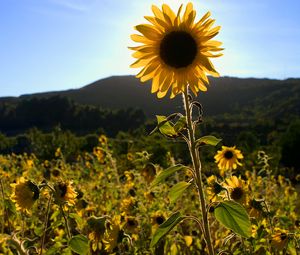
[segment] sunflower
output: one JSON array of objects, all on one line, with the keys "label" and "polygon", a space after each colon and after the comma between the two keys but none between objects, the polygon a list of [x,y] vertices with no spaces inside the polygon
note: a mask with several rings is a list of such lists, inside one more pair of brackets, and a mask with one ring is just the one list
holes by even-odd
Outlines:
[{"label": "sunflower", "polygon": [[242,159],[243,159],[243,156],[240,150],[236,149],[235,146],[231,147],[222,146],[222,150],[218,151],[218,152],[214,157],[220,171],[221,176],[223,176],[225,170],[229,170],[236,169],[238,165],[241,166],[243,165],[237,160]]},{"label": "sunflower", "polygon": [[28,212],[32,207],[35,202],[39,197],[39,189],[37,185],[31,181],[30,180],[26,180],[22,177],[14,184],[10,184],[13,188],[13,193],[11,197],[12,201],[14,201],[16,204],[17,209],[24,212]]},{"label": "sunflower", "polygon": [[122,240],[123,236],[123,232],[121,229],[121,220],[120,216],[114,216],[111,220],[111,221],[107,223],[107,227],[104,235],[103,242],[105,246],[105,250],[108,252],[113,252],[113,251],[118,244]]},{"label": "sunflower", "polygon": [[225,184],[223,185],[229,192],[231,200],[232,199],[238,202],[243,203],[246,201],[246,197],[248,189],[248,188],[244,181],[240,179],[235,176],[231,176],[233,177],[228,178],[225,180]]},{"label": "sunflower", "polygon": [[127,216],[126,218],[124,227],[125,229],[126,230],[131,233],[138,233],[139,231],[139,227],[138,229],[139,224],[135,217],[131,216]]},{"label": "sunflower", "polygon": [[275,232],[272,236],[271,239],[271,246],[276,249],[278,250],[282,250],[286,247],[289,240],[288,235],[286,230],[278,229],[280,228],[275,228]]},{"label": "sunflower", "polygon": [[143,69],[135,76],[143,82],[152,79],[152,93],[157,93],[157,97],[161,98],[165,96],[170,88],[171,90],[171,98],[184,91],[188,85],[195,95],[200,91],[206,91],[207,89],[205,85],[209,83],[207,74],[217,77],[219,76],[209,58],[214,57],[218,57],[222,55],[219,51],[224,50],[220,47],[222,43],[211,39],[219,33],[220,26],[212,28],[215,20],[210,18],[210,12],[207,12],[199,21],[195,22],[196,12],[193,7],[192,3],[188,3],[183,14],[181,14],[183,5],[181,5],[176,15],[167,4],[162,4],[162,11],[156,6],[152,4],[152,9],[154,16],[145,16],[145,19],[151,23],[138,25],[134,28],[141,34],[134,34],[130,36],[132,40],[143,45],[128,48],[134,50],[133,57],[138,59],[130,67]]},{"label": "sunflower", "polygon": [[77,196],[77,193],[72,185],[72,182],[68,181],[58,181],[60,182],[56,183],[54,187],[55,193],[54,195],[56,200],[58,204],[62,204],[66,203],[71,206],[74,205],[75,205],[75,200]]},{"label": "sunflower", "polygon": [[217,195],[223,191],[224,189],[218,182],[216,176],[213,175],[207,178],[207,190],[206,188],[207,195],[209,199],[209,201],[216,201],[217,199]]},{"label": "sunflower", "polygon": [[92,243],[92,247],[94,251],[97,250],[98,247],[102,238],[104,237],[104,235],[106,228],[105,229],[106,218],[104,217],[100,217],[90,216],[87,221],[88,231],[89,232],[88,236]]}]

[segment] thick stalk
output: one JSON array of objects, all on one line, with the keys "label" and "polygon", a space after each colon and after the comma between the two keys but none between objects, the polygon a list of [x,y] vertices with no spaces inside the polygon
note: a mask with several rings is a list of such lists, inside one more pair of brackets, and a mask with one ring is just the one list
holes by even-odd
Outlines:
[{"label": "thick stalk", "polygon": [[192,121],[192,115],[190,107],[190,103],[188,93],[188,87],[183,94],[184,102],[184,106],[186,114],[187,127],[189,140],[188,145],[190,152],[193,165],[196,175],[196,179],[195,179],[198,192],[199,198],[202,214],[202,223],[204,227],[204,236],[208,249],[210,255],[215,255],[214,250],[212,244],[207,212],[205,198],[203,189],[203,185],[201,173],[201,163],[200,158],[199,151],[196,147],[195,132]]}]

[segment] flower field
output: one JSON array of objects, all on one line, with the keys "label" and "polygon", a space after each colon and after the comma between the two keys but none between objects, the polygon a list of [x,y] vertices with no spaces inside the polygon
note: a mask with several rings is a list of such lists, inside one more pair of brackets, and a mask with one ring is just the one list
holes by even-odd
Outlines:
[{"label": "flower field", "polygon": [[[203,234],[196,220],[200,213],[197,190],[191,185],[183,192],[171,192],[174,186],[184,180],[189,183],[192,177],[192,173],[185,168],[167,177],[162,183],[161,174],[171,169],[182,168],[171,155],[166,163],[170,167],[166,169],[151,163],[147,152],[130,152],[122,157],[114,157],[110,140],[101,135],[98,146],[91,152],[79,156],[75,162],[67,163],[60,148],[56,151],[55,159],[48,161],[41,161],[33,155],[14,155],[0,156],[1,191],[0,254],[7,254],[205,254],[207,249],[203,238]],[[251,170],[243,167],[242,153],[236,149],[225,147],[216,154],[216,159],[222,158],[224,164],[226,160],[224,149],[239,156],[239,175],[235,175],[235,170],[222,172],[216,175],[204,176],[205,192],[210,202],[209,215],[213,247],[220,254],[297,254],[299,250],[299,195],[290,181],[282,176],[273,176],[269,167],[267,155],[261,151]],[[250,233],[243,236],[217,221],[217,203],[224,200],[239,203],[245,208],[250,218],[251,226]],[[154,246],[150,245],[156,232],[176,211],[186,217]],[[216,163],[215,170],[219,171]]]}]

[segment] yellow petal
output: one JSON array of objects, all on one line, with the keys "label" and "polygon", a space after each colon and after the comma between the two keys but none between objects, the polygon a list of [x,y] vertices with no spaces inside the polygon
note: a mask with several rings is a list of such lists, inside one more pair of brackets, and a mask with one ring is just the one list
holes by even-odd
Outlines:
[{"label": "yellow petal", "polygon": [[145,24],[143,25],[138,25],[134,28],[141,33],[147,38],[151,40],[157,40],[161,37],[158,31],[158,30],[155,29],[154,26]]},{"label": "yellow petal", "polygon": [[144,66],[148,64],[151,60],[152,59],[138,59],[138,60],[134,62],[134,63],[129,66],[132,68],[139,68]]},{"label": "yellow petal", "polygon": [[174,23],[176,16],[174,12],[172,10],[167,4],[163,4],[162,7],[162,9],[165,19],[167,15],[168,16],[171,22],[171,24],[175,24]]},{"label": "yellow petal", "polygon": [[152,11],[156,17],[162,20],[164,20],[164,16],[160,9],[156,6],[154,5],[152,5]]},{"label": "yellow petal", "polygon": [[196,27],[202,26],[201,25],[211,14],[212,13],[208,12],[195,24],[195,28]]},{"label": "yellow petal", "polygon": [[143,82],[144,82],[152,78],[155,74],[155,73],[159,66],[158,66],[156,61],[153,61],[145,70],[141,78],[139,79]]},{"label": "yellow petal", "polygon": [[185,22],[188,18],[190,14],[193,10],[193,4],[190,2],[189,2],[186,7],[185,12],[183,16],[183,21]]},{"label": "yellow petal", "polygon": [[132,33],[131,38],[132,40],[139,43],[149,44],[153,44],[153,41],[148,39],[145,37],[141,35],[133,34]]},{"label": "yellow petal", "polygon": [[167,93],[167,90],[164,92],[159,91],[157,94],[158,99],[159,98],[163,98]]}]

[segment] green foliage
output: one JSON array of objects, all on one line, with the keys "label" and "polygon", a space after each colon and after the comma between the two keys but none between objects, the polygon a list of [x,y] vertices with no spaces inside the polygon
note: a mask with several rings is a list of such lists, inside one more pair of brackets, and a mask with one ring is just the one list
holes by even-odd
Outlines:
[{"label": "green foliage", "polygon": [[204,136],[196,140],[196,146],[200,146],[207,145],[215,146],[223,140],[221,139],[219,139],[214,136],[210,135],[206,136]]},{"label": "green foliage", "polygon": [[219,204],[214,208],[214,214],[217,220],[227,228],[231,229],[233,231],[237,234],[241,235],[243,237],[247,238],[251,236],[251,223],[248,215],[247,212],[243,206],[233,201],[224,201],[224,202],[217,203]]},{"label": "green foliage", "polygon": [[69,245],[73,252],[74,252],[80,255],[87,255],[89,251],[89,242],[87,238],[83,235],[77,235],[73,237],[72,237],[69,242]]},{"label": "green foliage", "polygon": [[182,196],[184,192],[191,184],[192,183],[188,183],[183,181],[184,182],[180,182],[176,184],[170,189],[169,194],[170,203],[174,203],[178,198]]},{"label": "green foliage", "polygon": [[177,213],[172,214],[165,222],[161,224],[154,234],[151,241],[150,246],[151,247],[153,247],[165,236],[179,223],[186,217],[184,216],[182,216],[180,212],[175,212]]},{"label": "green foliage", "polygon": [[169,177],[175,173],[176,172],[181,171],[187,168],[186,166],[180,164],[167,168],[169,169],[162,170],[156,177],[153,181],[151,185],[151,189],[152,188],[164,181]]},{"label": "green foliage", "polygon": [[50,130],[55,126],[60,125],[62,129],[68,129],[79,135],[91,133],[97,131],[100,127],[103,128],[108,135],[116,135],[118,131],[122,130],[127,131],[135,129],[145,122],[145,117],[143,111],[131,108],[127,109],[113,110],[109,110],[94,106],[84,105],[77,104],[65,97],[55,96],[50,97],[32,98],[17,101],[14,103],[4,103],[0,104],[0,131],[10,134],[20,134],[31,128],[35,127],[46,132]]},{"label": "green foliage", "polygon": [[281,148],[282,152],[281,163],[286,166],[295,168],[298,171],[295,173],[300,173],[300,159],[299,155],[300,137],[300,119],[295,119],[289,126],[287,130],[283,135],[281,139]]}]

